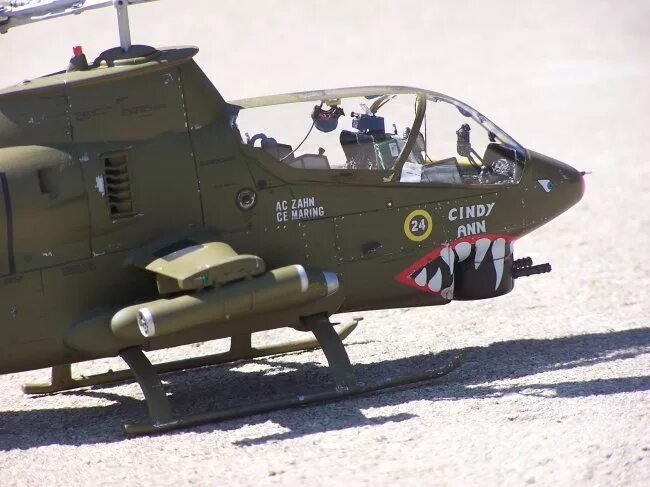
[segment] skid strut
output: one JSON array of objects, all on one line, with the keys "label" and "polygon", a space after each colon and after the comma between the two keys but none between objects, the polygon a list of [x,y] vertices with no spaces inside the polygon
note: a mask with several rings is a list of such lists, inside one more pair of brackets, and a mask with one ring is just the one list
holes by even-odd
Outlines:
[{"label": "skid strut", "polygon": [[[152,366],[156,373],[165,373],[191,369],[206,366],[223,364],[241,360],[315,349],[320,346],[317,339],[291,341],[274,345],[262,347],[252,347],[251,334],[243,334],[231,337],[231,346],[228,352],[156,364]],[[70,364],[51,367],[51,383],[32,383],[24,384],[22,388],[25,394],[48,394],[85,387],[119,382],[134,379],[135,375],[131,369],[113,371],[87,376],[73,377]],[[362,318],[353,318],[352,322],[345,325],[338,330],[338,337],[342,340],[346,339],[355,329]]]},{"label": "skid strut", "polygon": [[[412,385],[440,378],[456,369],[461,363],[462,355],[458,355],[444,365],[416,374],[394,378],[389,378],[377,383],[366,384],[356,381],[350,361],[342,342],[356,327],[359,319],[337,332],[326,316],[315,316],[304,320],[303,327],[314,334],[315,340],[296,341],[263,348],[252,348],[250,335],[232,336],[230,352],[154,365],[153,366],[139,347],[129,348],[119,353],[130,369],[73,379],[69,365],[52,367],[52,384],[33,384],[24,386],[25,393],[46,393],[125,380],[135,377],[143,392],[149,412],[149,421],[124,425],[124,431],[129,434],[151,434],[213,422],[237,418],[305,405],[339,400],[344,398]],[[216,411],[175,418],[158,373],[226,363],[238,360],[312,349],[321,347],[329,364],[329,371],[336,385],[333,389],[305,395],[294,395]]]},{"label": "skid strut", "polygon": [[[460,365],[462,356],[457,356],[444,366],[418,374],[389,379],[373,384],[364,384],[355,381],[350,362],[341,340],[326,317],[318,317],[304,321],[305,327],[313,332],[329,363],[329,369],[336,384],[336,389],[305,395],[296,395],[200,414],[181,417],[170,420],[154,416],[152,404],[148,404],[152,421],[141,423],[124,425],[124,431],[129,434],[151,434],[208,423],[248,416],[303,405],[337,400],[349,397],[432,380],[448,374]],[[140,382],[145,375],[146,364],[135,364],[143,368],[140,372],[136,371],[140,385],[151,389],[156,382],[150,379]],[[167,399],[157,396],[154,400],[167,403]],[[149,401],[146,390],[145,399]]]},{"label": "skid strut", "polygon": [[342,391],[354,387],[356,383],[350,360],[340,337],[326,316],[305,319],[305,325],[314,335],[324,353],[329,365],[329,370],[336,384],[336,389]]},{"label": "skid strut", "polygon": [[345,390],[331,390],[305,395],[295,395],[273,400],[201,414],[186,416],[174,420],[168,423],[154,423],[124,424],[124,431],[128,434],[150,434],[164,432],[172,430],[244,417],[295,407],[339,400],[351,397],[374,393],[397,388],[411,386],[420,383],[428,382],[442,377],[453,371],[461,364],[462,355],[454,356],[450,362],[438,368],[427,370],[422,373],[390,379],[374,384],[360,384]]},{"label": "skid strut", "polygon": [[170,405],[160,379],[151,363],[144,354],[141,348],[137,347],[123,350],[119,354],[136,376],[137,381],[143,392],[153,426],[164,426],[174,423]]}]

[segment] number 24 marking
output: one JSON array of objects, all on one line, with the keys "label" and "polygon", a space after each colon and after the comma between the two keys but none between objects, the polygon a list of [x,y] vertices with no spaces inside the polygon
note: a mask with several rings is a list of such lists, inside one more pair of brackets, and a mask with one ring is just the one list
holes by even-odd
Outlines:
[{"label": "number 24 marking", "polygon": [[418,218],[420,219],[415,219],[411,221],[411,231],[414,233],[427,230],[426,229],[426,220],[423,218]]}]

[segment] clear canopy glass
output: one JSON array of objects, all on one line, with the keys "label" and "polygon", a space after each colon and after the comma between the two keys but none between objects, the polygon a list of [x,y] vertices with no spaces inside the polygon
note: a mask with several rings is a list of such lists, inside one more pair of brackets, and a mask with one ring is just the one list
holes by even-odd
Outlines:
[{"label": "clear canopy glass", "polygon": [[382,173],[382,180],[389,183],[482,184],[516,184],[521,177],[526,157],[525,149],[505,132],[479,112],[460,101],[439,93],[403,87],[366,87],[277,95],[231,102],[233,128],[240,134],[242,143],[271,156],[275,160],[297,170],[313,169],[332,170],[378,171]]}]

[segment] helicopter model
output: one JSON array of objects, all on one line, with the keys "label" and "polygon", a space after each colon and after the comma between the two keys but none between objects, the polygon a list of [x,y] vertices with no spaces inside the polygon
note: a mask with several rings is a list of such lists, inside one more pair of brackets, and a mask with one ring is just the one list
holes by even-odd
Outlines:
[{"label": "helicopter model", "polygon": [[[445,305],[452,301],[487,299],[509,293],[517,278],[550,272],[550,264],[533,265],[531,258],[514,259],[514,243],[576,204],[584,193],[584,172],[524,147],[482,114],[457,99],[433,91],[401,86],[375,86],[313,91],[225,101],[195,61],[196,47],[159,49],[131,44],[127,7],[152,0],[55,0],[0,2],[0,30],[111,5],[117,10],[120,46],[100,53],[92,63],[78,46],[65,70],[0,90],[0,374],[52,367],[51,383],[24,385],[25,393],[40,394],[136,378],[149,408],[150,421],[125,425],[126,433],[150,433],[319,401],[329,400],[437,378],[459,366],[457,360],[442,368],[376,384],[359,384],[342,342],[355,328],[357,320],[337,331],[329,319],[333,314],[387,308]],[[158,373],[319,347],[324,351],[336,388],[324,392],[185,417],[174,416]],[[143,352],[222,338],[232,340],[229,353],[152,365]],[[312,333],[316,339],[253,348],[251,334],[284,326]],[[112,356],[122,356],[129,369],[80,378],[72,377],[71,364]]]}]

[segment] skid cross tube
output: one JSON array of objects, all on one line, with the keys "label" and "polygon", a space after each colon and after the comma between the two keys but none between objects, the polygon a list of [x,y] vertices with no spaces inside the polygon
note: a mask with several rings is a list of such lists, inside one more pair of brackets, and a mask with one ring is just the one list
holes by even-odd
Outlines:
[{"label": "skid cross tube", "polygon": [[[231,346],[228,352],[190,358],[152,365],[157,373],[166,373],[192,369],[207,366],[224,364],[242,360],[316,349],[320,346],[316,339],[309,339],[292,341],[261,347],[253,347],[250,333],[231,337]],[[115,383],[134,379],[135,375],[130,369],[114,371],[110,370],[104,373],[77,377],[72,376],[71,364],[52,367],[51,372],[51,382],[23,384],[23,393],[33,395],[55,393],[84,387]],[[337,330],[340,340],[345,340],[356,328],[361,318],[357,317]]]},{"label": "skid cross tube", "polygon": [[128,434],[151,434],[164,432],[172,430],[245,417],[295,407],[341,400],[347,398],[401,388],[438,379],[452,372],[461,364],[463,355],[458,355],[445,365],[416,374],[389,379],[373,384],[360,384],[344,390],[328,390],[323,392],[305,395],[294,395],[286,397],[238,407],[228,408],[222,410],[182,417],[166,424],[145,423],[129,424],[124,424],[124,431]]},{"label": "skid cross tube", "polygon": [[[210,413],[206,416],[202,415],[173,419],[171,413],[171,408],[165,394],[159,377],[140,348],[130,348],[119,353],[133,371],[142,390],[149,410],[151,422],[142,424],[124,424],[124,430],[128,433],[146,432],[153,428],[153,432],[161,428],[178,428],[185,421],[191,421],[192,417],[196,418],[205,417],[207,421],[211,417]],[[341,339],[326,315],[320,315],[304,319],[303,323],[306,328],[311,330],[329,362],[329,370],[336,384],[335,396],[325,395],[324,399],[332,398],[339,394],[357,389],[350,361]],[[237,351],[244,352],[251,349],[250,342],[250,334],[232,340],[231,346]],[[293,405],[293,402],[287,404],[285,400],[259,403],[264,412],[269,405],[274,409]],[[240,409],[247,412],[246,406],[242,408],[233,408],[233,413],[237,413]]]},{"label": "skid cross tube", "polygon": [[121,351],[120,355],[134,373],[144,395],[146,403],[148,407],[150,417],[154,426],[165,426],[173,423],[171,408],[159,376],[155,371],[151,363],[138,346]]},{"label": "skid cross tube", "polygon": [[450,373],[460,365],[463,355],[457,355],[449,362],[441,367],[430,369],[418,374],[386,379],[377,383],[366,384],[355,381],[350,362],[340,338],[326,316],[314,316],[303,320],[303,326],[313,332],[327,358],[330,372],[335,380],[336,386],[333,390],[326,390],[322,392],[303,395],[295,395],[199,414],[180,417],[170,421],[157,421],[152,415],[152,421],[141,423],[128,423],[123,426],[124,432],[128,434],[151,434],[208,423],[249,416],[293,407],[338,400],[354,396],[378,392],[384,390],[407,386],[439,378]]},{"label": "skid cross tube", "polygon": [[345,390],[355,386],[356,382],[350,360],[340,337],[327,317],[323,316],[305,320],[305,326],[313,333],[325,355],[328,362],[330,372],[336,384],[337,390]]},{"label": "skid cross tube", "polygon": [[[75,379],[70,372],[70,364],[52,368],[52,384],[24,386],[27,393],[34,387],[41,393],[46,389],[65,390],[90,385],[126,380],[135,377],[143,392],[150,416],[149,420],[141,423],[126,423],[123,427],[126,434],[152,434],[209,423],[216,422],[306,405],[340,400],[351,397],[379,392],[390,389],[401,388],[437,379],[452,372],[461,364],[462,355],[455,356],[447,364],[411,375],[386,379],[376,383],[362,383],[355,380],[349,359],[342,342],[356,327],[360,318],[336,332],[327,317],[319,316],[304,320],[304,328],[311,331],[317,339],[290,342],[262,348],[252,347],[249,334],[232,337],[230,352],[153,365],[149,361],[140,348],[125,349],[119,354],[131,369]],[[179,417],[174,417],[158,373],[191,368],[246,359],[312,349],[321,346],[329,364],[329,371],[337,387],[320,392],[303,395],[291,395],[260,402],[205,413]]]}]

